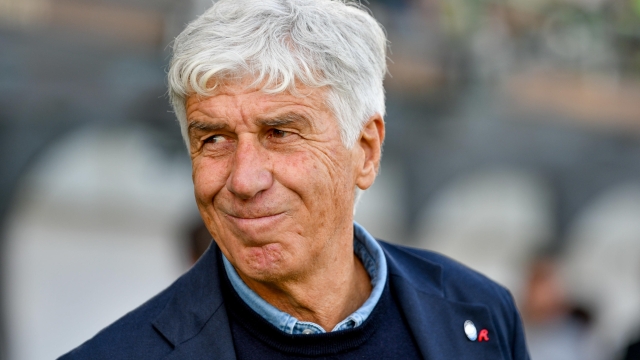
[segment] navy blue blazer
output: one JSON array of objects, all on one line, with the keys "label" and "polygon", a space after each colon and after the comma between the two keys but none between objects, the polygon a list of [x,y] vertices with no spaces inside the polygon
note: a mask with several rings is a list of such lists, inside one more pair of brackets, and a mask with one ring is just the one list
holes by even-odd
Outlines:
[{"label": "navy blue blazer", "polygon": [[[390,285],[400,304],[423,358],[431,360],[473,360],[529,359],[520,317],[510,294],[506,289],[474,271],[450,259],[436,253],[380,242],[387,258]],[[124,359],[187,359],[191,360],[206,359],[235,360],[235,353],[228,317],[220,290],[218,269],[220,258],[219,249],[214,242],[199,261],[167,289],[100,332],[87,342],[60,358],[64,360],[79,359],[105,360]],[[479,332],[486,330],[481,341],[470,341],[464,333],[464,322],[472,320]]]}]

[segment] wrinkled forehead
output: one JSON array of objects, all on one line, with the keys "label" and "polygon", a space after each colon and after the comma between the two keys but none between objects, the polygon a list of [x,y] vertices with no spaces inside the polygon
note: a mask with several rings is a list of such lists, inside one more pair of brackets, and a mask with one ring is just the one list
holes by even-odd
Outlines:
[{"label": "wrinkled forehead", "polygon": [[208,84],[210,90],[206,93],[201,94],[192,92],[186,99],[185,104],[187,111],[196,104],[212,98],[237,98],[250,96],[254,102],[260,102],[269,103],[273,107],[277,107],[279,103],[283,106],[291,104],[297,104],[324,111],[330,111],[328,100],[330,90],[328,86],[316,87],[309,86],[297,81],[295,88],[277,89],[273,89],[267,84],[257,82],[255,78],[250,76],[246,76],[241,78],[226,78],[218,80],[209,80],[213,83]]},{"label": "wrinkled forehead", "polygon": [[[336,118],[327,103],[327,87],[308,87],[301,84],[295,92],[288,91],[276,92],[266,90],[249,79],[243,79],[235,82],[228,81],[217,87],[208,95],[193,94],[187,97],[185,105],[186,109],[187,121],[189,128],[194,121],[205,119],[217,119],[221,121],[225,119],[242,119],[252,121],[261,121],[291,119],[303,119],[313,128],[322,128],[327,125],[326,121],[338,125]],[[319,121],[325,124],[314,124]]]}]

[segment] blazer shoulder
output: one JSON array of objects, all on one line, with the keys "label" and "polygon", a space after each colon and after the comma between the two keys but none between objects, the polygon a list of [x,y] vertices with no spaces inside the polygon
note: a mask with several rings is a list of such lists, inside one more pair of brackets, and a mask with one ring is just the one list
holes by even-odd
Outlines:
[{"label": "blazer shoulder", "polygon": [[219,249],[213,243],[210,247],[191,268],[167,288],[134,310],[130,312],[97,334],[91,339],[65,355],[60,359],[159,359],[174,351],[176,346],[198,335],[208,322],[222,306],[222,299],[219,293],[218,272]]},{"label": "blazer shoulder", "polygon": [[167,288],[152,298],[99,332],[93,337],[68,353],[61,356],[58,360],[85,359],[135,359],[158,358],[172,350],[171,344],[153,327],[152,322],[160,314],[171,299],[182,278],[182,276]]},{"label": "blazer shoulder", "polygon": [[503,286],[461,263],[442,254],[428,250],[392,244],[382,241],[378,241],[389,255],[398,259],[397,263],[404,267],[406,272],[422,277],[426,275],[433,276],[432,274],[424,274],[425,268],[411,265],[422,262],[430,264],[432,268],[438,268],[440,272],[439,277],[439,284],[433,284],[440,287],[443,297],[452,301],[471,303],[477,302],[484,303],[494,303],[498,301],[504,304],[508,304],[513,302],[510,292]]}]

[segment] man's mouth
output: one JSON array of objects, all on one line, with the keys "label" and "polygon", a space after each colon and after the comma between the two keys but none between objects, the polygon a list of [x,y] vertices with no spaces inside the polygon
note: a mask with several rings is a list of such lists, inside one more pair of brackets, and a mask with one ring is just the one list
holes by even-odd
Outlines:
[{"label": "man's mouth", "polygon": [[237,219],[248,220],[254,220],[272,217],[277,216],[283,214],[283,212],[279,213],[272,214],[258,215],[238,215],[226,214],[227,216],[232,217]]},{"label": "man's mouth", "polygon": [[257,228],[262,228],[266,230],[270,227],[276,225],[276,223],[280,221],[285,219],[285,212],[279,212],[281,213],[252,215],[236,214],[225,214],[225,217],[237,226],[241,230],[245,228],[254,230]]}]

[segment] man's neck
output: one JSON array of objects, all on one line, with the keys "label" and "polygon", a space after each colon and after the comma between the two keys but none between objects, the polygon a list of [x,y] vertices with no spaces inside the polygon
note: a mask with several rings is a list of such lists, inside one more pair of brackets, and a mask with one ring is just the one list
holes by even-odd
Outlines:
[{"label": "man's neck", "polygon": [[315,322],[328,332],[332,330],[337,324],[359,308],[371,294],[372,287],[370,278],[362,263],[355,254],[351,251],[348,258],[342,261],[338,259],[324,269],[319,269],[309,276],[284,282],[272,283],[258,282],[238,273],[247,286],[255,292],[263,299],[278,309],[291,315],[301,321]]}]

